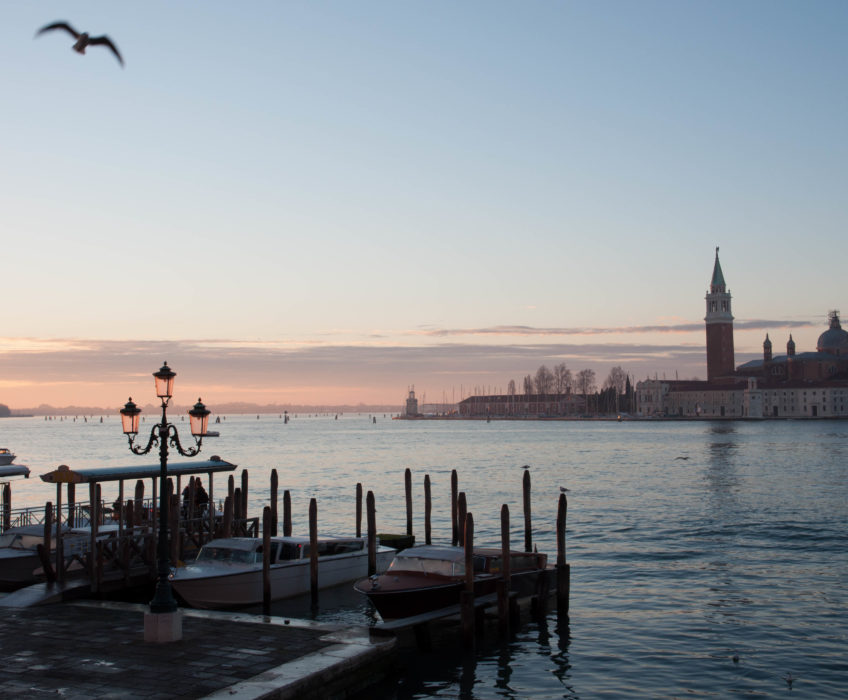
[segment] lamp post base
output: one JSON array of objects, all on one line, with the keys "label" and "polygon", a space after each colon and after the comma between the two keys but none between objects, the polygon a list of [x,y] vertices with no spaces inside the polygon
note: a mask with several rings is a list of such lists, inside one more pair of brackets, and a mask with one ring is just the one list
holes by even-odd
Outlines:
[{"label": "lamp post base", "polygon": [[182,611],[160,613],[145,612],[144,621],[144,642],[165,643],[178,641],[182,639]]}]

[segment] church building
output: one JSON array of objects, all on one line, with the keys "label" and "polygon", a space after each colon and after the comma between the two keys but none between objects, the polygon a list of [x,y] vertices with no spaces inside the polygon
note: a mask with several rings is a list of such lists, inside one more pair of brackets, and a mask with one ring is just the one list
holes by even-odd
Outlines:
[{"label": "church building", "polygon": [[771,340],[767,333],[763,344],[763,358],[734,367],[733,317],[731,310],[731,295],[727,289],[716,248],[716,254],[710,287],[706,297],[706,337],[707,381],[649,380],[638,383],[636,389],[637,413],[642,416],[724,418],[817,418],[848,417],[848,332],[842,329],[837,310],[829,313],[829,328],[819,336],[815,352],[797,353],[791,333],[786,344],[786,355],[774,356]]}]

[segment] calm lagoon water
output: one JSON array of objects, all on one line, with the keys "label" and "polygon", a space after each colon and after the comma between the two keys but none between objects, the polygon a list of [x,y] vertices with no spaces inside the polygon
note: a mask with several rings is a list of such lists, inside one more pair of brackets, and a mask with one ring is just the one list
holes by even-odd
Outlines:
[{"label": "calm lagoon water", "polygon": [[[326,533],[353,531],[356,481],[375,493],[379,531],[404,532],[403,470],[413,470],[415,532],[423,539],[423,478],[428,473],[432,482],[434,540],[450,540],[450,469],[456,469],[474,516],[477,542],[498,545],[500,505],[511,507],[513,543],[523,543],[521,500],[522,465],[531,466],[535,541],[541,551],[555,551],[554,526],[560,485],[568,487],[568,558],[572,568],[571,617],[560,629],[554,613],[543,623],[527,623],[508,644],[487,643],[471,654],[457,648],[406,656],[403,676],[380,692],[387,697],[544,698],[798,697],[848,698],[848,422],[502,422],[392,421],[386,416],[295,416],[287,426],[277,415],[228,416],[217,426],[222,436],[205,444],[202,456],[216,454],[249,469],[251,511],[258,514],[267,499],[270,468],[278,469],[281,489],[291,489],[295,531],[306,531],[308,499],[318,498],[319,528]],[[154,463],[128,452],[117,415],[88,420],[4,419],[0,424],[0,445],[12,448],[36,475],[65,464],[74,467]],[[362,600],[345,592],[323,600],[318,612],[297,610],[298,601],[279,606],[279,613],[368,624],[374,616]],[[43,504],[55,492],[36,477],[14,483],[14,506]],[[226,483],[218,478],[215,487],[220,496]]]}]

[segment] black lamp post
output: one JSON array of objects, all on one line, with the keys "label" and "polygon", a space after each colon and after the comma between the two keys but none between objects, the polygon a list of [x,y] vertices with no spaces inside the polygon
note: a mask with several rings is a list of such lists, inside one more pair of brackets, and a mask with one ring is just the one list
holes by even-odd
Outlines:
[{"label": "black lamp post", "polygon": [[157,583],[154,597],[150,604],[150,613],[171,613],[177,611],[177,605],[172,592],[169,577],[168,534],[167,530],[169,506],[166,487],[167,481],[168,443],[182,455],[189,457],[199,454],[203,437],[207,434],[208,419],[211,412],[205,408],[200,399],[189,412],[191,433],[196,442],[196,447],[183,448],[180,442],[176,426],[167,421],[166,410],[173,393],[173,385],[176,374],[168,367],[167,362],[154,374],[156,394],[161,400],[162,415],[160,423],[152,428],[149,440],[145,448],[134,445],[138,430],[141,410],[130,398],[121,411],[123,432],[128,436],[130,451],[140,455],[146,454],[158,443],[160,458],[160,494]]}]

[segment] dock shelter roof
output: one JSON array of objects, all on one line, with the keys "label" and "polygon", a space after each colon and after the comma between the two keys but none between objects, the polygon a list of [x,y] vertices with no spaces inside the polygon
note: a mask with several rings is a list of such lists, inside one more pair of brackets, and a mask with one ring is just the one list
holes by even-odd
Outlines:
[{"label": "dock shelter roof", "polygon": [[28,478],[30,473],[30,469],[27,466],[10,464],[8,465],[0,466],[0,479],[8,478],[9,477],[22,475]]},{"label": "dock shelter roof", "polygon": [[[41,475],[42,480],[49,483],[98,483],[108,481],[133,480],[159,477],[161,473],[160,463],[152,465],[87,468],[75,470],[70,469],[67,465],[62,465],[54,471]],[[210,460],[179,463],[169,463],[167,470],[168,476],[177,476],[229,471],[235,470],[236,465],[216,457]]]}]

